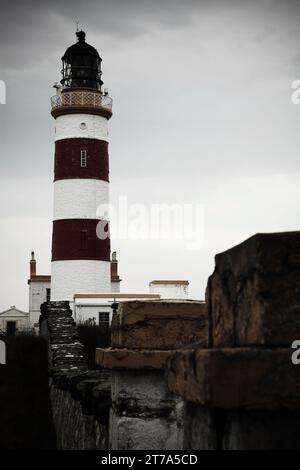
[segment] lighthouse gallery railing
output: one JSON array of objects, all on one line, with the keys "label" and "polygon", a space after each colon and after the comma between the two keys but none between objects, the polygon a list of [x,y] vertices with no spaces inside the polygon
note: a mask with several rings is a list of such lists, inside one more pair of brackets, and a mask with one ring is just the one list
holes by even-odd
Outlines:
[{"label": "lighthouse gallery railing", "polygon": [[59,93],[51,98],[51,107],[54,111],[56,108],[72,106],[79,107],[87,107],[104,108],[110,111],[112,110],[112,98],[106,95],[104,95],[90,91],[72,91],[68,92]]}]

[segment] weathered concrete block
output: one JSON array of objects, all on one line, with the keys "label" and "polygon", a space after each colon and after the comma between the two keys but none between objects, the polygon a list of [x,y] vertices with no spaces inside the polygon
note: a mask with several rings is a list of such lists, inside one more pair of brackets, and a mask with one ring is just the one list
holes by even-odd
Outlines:
[{"label": "weathered concrete block", "polygon": [[112,349],[96,349],[96,361],[98,365],[113,370],[112,393],[112,407],[110,417],[110,448],[119,450],[130,449],[183,449],[183,401],[168,391],[163,371],[169,357],[176,347],[184,347],[188,344],[202,346],[207,346],[208,340],[208,325],[205,304],[201,302],[173,301],[159,301],[143,302],[125,302],[120,305],[118,313],[114,315],[112,327]]},{"label": "weathered concrete block", "polygon": [[117,450],[136,449],[183,449],[183,405],[182,401],[170,393],[166,386],[163,371],[150,372],[136,371],[117,371],[113,373],[112,392],[112,401],[113,405],[111,410],[109,435],[110,439],[110,448]]},{"label": "weathered concrete block", "polygon": [[182,439],[178,430],[176,421],[169,422],[164,418],[142,419],[116,415],[112,409],[110,417],[110,435],[111,439],[110,448],[114,450],[128,450],[132,449],[137,450],[182,450]]},{"label": "weathered concrete block", "polygon": [[164,368],[171,353],[171,351],[141,350],[115,349],[110,348],[106,349],[98,348],[96,351],[96,364],[107,369],[137,369],[141,370],[152,369],[162,369]]},{"label": "weathered concrete block", "polygon": [[174,353],[169,361],[167,375],[168,386],[171,391],[178,394],[185,400],[217,408],[232,409],[242,407],[257,409],[262,408],[266,409],[287,408],[300,408],[300,368],[292,364],[291,359],[292,350],[280,348],[276,349],[248,348],[229,348],[225,349],[207,349]]},{"label": "weathered concrete block", "polygon": [[120,414],[138,417],[146,416],[159,417],[170,415],[174,407],[178,400],[176,396],[169,392],[164,377],[163,371],[138,371],[117,371],[113,374],[113,378],[111,388],[111,396],[114,407]]},{"label": "weathered concrete block", "polygon": [[121,303],[118,313],[114,315],[112,325],[112,347],[117,348],[140,349],[158,349],[167,350],[180,348],[190,344],[206,347],[208,343],[208,324],[205,303],[194,301],[131,301]]},{"label": "weathered concrete block", "polygon": [[212,347],[224,347],[253,345],[290,346],[294,339],[300,338],[300,232],[286,232],[288,233],[258,234],[229,250],[216,256],[216,263],[215,270],[209,280],[206,297],[209,317],[212,323]]},{"label": "weathered concrete block", "polygon": [[216,410],[189,402],[184,402],[184,419],[183,423],[184,437],[184,444],[183,446],[184,450],[218,450],[219,448],[218,424],[215,411]]}]

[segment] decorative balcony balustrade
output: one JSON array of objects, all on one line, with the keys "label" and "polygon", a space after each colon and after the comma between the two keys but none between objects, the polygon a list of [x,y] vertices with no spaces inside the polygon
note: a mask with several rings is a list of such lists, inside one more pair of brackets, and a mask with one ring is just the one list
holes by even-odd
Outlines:
[{"label": "decorative balcony balustrade", "polygon": [[109,116],[112,114],[112,99],[108,95],[104,95],[98,92],[95,92],[88,90],[77,91],[68,91],[60,92],[51,98],[51,109],[53,115],[59,114],[64,111],[66,111],[71,108],[92,108],[97,114],[97,110],[101,114],[105,114]]}]

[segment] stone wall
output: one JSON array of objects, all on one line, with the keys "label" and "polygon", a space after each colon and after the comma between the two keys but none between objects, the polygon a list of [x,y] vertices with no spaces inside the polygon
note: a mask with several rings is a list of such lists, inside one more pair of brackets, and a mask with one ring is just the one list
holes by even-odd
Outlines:
[{"label": "stone wall", "polygon": [[107,349],[96,349],[96,361],[101,369],[94,371],[88,370],[83,357],[83,346],[79,341],[68,302],[51,302],[42,306],[41,333],[49,339],[49,351],[52,407],[59,449],[100,449],[109,448],[115,450],[138,449],[163,450],[238,449],[299,449],[298,429],[300,422],[300,368],[292,364],[292,342],[300,338],[300,232],[278,234],[258,234],[241,244],[216,256],[216,267],[208,282],[206,302],[154,300],[122,302],[114,315],[112,325],[112,347]]},{"label": "stone wall", "polygon": [[182,401],[168,392],[162,370],[143,371],[135,369],[127,371],[118,370],[113,374],[112,391],[112,405],[110,417],[110,448],[119,450],[142,449],[174,449],[181,448],[183,436],[182,431]]},{"label": "stone wall", "polygon": [[112,347],[108,349],[97,349],[96,360],[101,366],[112,370],[112,401],[109,436],[110,448],[117,450],[136,449],[164,450],[182,449],[184,445],[184,405],[183,400],[168,389],[164,370],[174,350],[184,348],[188,344],[197,347],[208,347],[208,326],[205,303],[193,301],[158,301],[131,301],[121,303],[112,323]]},{"label": "stone wall", "polygon": [[79,340],[77,331],[68,302],[51,302],[42,304],[40,322],[40,333],[48,340],[49,350],[49,367],[52,411],[57,438],[57,448],[62,449],[107,449],[108,437],[108,426],[109,410],[111,401],[110,394],[111,381],[109,372],[104,370],[89,370],[83,357],[83,346]]},{"label": "stone wall", "polygon": [[112,322],[112,348],[97,350],[96,357],[98,364],[112,370],[113,389],[110,422],[110,448],[115,449],[262,449],[300,449],[297,432],[300,422],[300,367],[293,365],[291,343],[300,337],[300,232],[278,234],[258,234],[234,248],[216,256],[215,271],[209,279],[205,303],[188,301],[184,302],[159,301],[122,303]]},{"label": "stone wall", "polygon": [[211,322],[212,336],[212,346],[217,347],[250,346],[259,346],[263,345],[271,347],[290,346],[293,340],[300,337],[300,232],[288,232],[271,234],[258,234],[229,250],[216,256],[216,264],[214,272],[209,279],[207,293],[208,314]]}]

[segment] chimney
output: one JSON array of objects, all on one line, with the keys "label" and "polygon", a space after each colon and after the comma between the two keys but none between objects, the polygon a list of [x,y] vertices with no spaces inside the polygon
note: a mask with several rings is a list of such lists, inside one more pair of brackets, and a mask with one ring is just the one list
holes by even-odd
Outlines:
[{"label": "chimney", "polygon": [[31,252],[30,269],[30,277],[31,279],[36,276],[36,266],[35,253],[33,252]]},{"label": "chimney", "polygon": [[112,254],[111,265],[111,282],[119,282],[120,280],[118,273],[118,264],[116,251],[115,250]]}]

